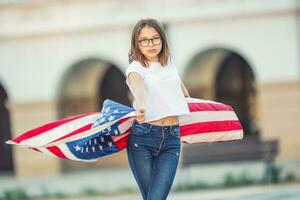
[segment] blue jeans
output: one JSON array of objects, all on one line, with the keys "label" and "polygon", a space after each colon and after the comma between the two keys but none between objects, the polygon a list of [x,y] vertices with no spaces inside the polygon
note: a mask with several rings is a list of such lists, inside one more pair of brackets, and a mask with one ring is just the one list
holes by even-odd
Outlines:
[{"label": "blue jeans", "polygon": [[147,123],[142,123],[140,124],[134,119],[131,132],[129,135],[127,148],[128,162],[141,192],[144,200],[165,200],[169,194],[177,169],[179,158],[181,145],[179,124],[166,126],[154,125]]}]

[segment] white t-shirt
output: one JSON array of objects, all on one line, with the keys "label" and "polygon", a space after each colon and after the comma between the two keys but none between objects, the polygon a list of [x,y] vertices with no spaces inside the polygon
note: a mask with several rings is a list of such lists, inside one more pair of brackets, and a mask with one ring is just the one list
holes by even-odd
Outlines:
[{"label": "white t-shirt", "polygon": [[[138,61],[134,61],[129,64],[125,72],[126,76],[126,82],[131,91],[134,96],[133,89],[128,80],[128,76],[130,72],[136,72],[140,74],[144,82],[147,94],[145,105],[145,121],[143,122],[148,122],[160,119],[169,116],[178,116],[181,123],[190,119],[191,115],[181,87],[181,80],[176,67],[172,59],[169,57],[167,65],[163,67],[161,65],[159,62],[149,62],[149,68],[143,67]],[[133,106],[135,109],[135,102],[133,102]]]}]

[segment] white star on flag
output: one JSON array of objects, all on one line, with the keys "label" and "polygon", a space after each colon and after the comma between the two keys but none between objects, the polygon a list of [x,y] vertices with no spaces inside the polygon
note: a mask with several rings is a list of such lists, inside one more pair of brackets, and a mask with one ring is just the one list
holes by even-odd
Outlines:
[{"label": "white star on flag", "polygon": [[77,145],[74,147],[76,151],[80,151],[81,149],[81,147]]},{"label": "white star on flag", "polygon": [[113,113],[118,113],[118,109],[117,109],[113,111],[115,112]]},{"label": "white star on flag", "polygon": [[114,118],[115,117],[111,115],[109,118],[109,121],[112,121]]}]

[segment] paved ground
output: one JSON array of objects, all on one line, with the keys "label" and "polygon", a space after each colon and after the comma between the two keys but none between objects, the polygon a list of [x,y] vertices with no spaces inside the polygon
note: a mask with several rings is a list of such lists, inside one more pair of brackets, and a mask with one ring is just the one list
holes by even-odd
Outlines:
[{"label": "paved ground", "polygon": [[[56,193],[75,194],[82,193],[82,190],[95,189],[105,191],[116,191],[122,189],[131,189],[138,190],[137,186],[129,167],[117,169],[103,169],[83,171],[76,171],[53,176],[31,177],[24,177],[0,176],[0,195],[4,190],[20,187],[26,190],[27,195],[40,195],[44,193]],[[300,183],[296,184],[259,186],[217,190],[200,190],[192,192],[172,192],[167,200],[243,200],[300,200]],[[211,165],[205,165],[191,168],[187,171],[178,170],[174,183],[174,186],[188,181],[190,183],[200,181],[211,184],[217,183],[223,180],[224,175],[228,172],[235,172],[239,174],[244,171],[252,177],[260,178],[262,176],[264,167],[261,163],[245,163],[238,165],[233,164]],[[140,200],[142,199],[139,193],[114,196],[107,197],[102,196],[83,198],[71,198],[67,200],[94,200],[98,199],[103,200]]]},{"label": "paved ground", "polygon": [[[68,194],[74,194],[86,189],[94,189],[104,191],[115,191],[126,188],[131,189],[138,190],[138,187],[128,166],[123,168],[101,169],[78,171],[74,171],[53,176],[20,177],[0,176],[0,193],[7,189],[20,187],[27,190],[25,191],[30,195],[39,195],[46,190],[49,193],[55,193],[60,192]],[[233,164],[211,165],[207,165],[191,167],[186,170],[178,169],[174,182],[173,187],[179,184],[183,184],[187,182],[190,184],[201,181],[213,185],[222,181],[224,176],[228,172],[235,172],[240,173],[245,170],[251,176],[261,178],[263,171],[262,163],[245,163],[238,166]]]},{"label": "paved ground", "polygon": [[[211,190],[207,190],[201,191],[202,190],[187,192],[179,192],[173,193],[169,195],[168,200],[300,200],[300,183],[297,184],[273,185],[244,187],[228,189]],[[94,200],[98,199],[105,200],[142,200],[141,196],[138,194],[132,194],[130,195],[120,195],[112,197],[104,197],[100,196],[96,197],[80,198],[71,198],[67,200]],[[50,200],[56,200],[55,198]]]}]

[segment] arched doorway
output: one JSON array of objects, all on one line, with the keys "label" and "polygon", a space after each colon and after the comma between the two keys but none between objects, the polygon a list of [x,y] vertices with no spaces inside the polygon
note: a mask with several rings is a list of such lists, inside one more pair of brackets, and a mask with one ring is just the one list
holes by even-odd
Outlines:
[{"label": "arched doorway", "polygon": [[192,162],[197,163],[214,163],[229,162],[252,161],[265,161],[266,167],[265,180],[270,180],[271,174],[271,166],[278,152],[278,140],[261,140],[258,126],[257,97],[255,79],[255,75],[248,61],[240,54],[231,50],[220,48],[213,48],[197,54],[190,62],[184,76],[184,81],[192,97],[208,99],[227,104],[233,107],[242,125],[244,133],[244,138],[239,141],[231,141],[216,143],[210,143],[194,145],[183,145],[183,160],[192,154],[195,155]]},{"label": "arched doorway", "polygon": [[101,105],[102,105],[104,99],[110,99],[121,103],[129,106],[131,105],[130,100],[130,98],[128,98],[128,94],[129,90],[126,84],[123,83],[125,83],[125,79],[123,74],[115,65],[108,63],[107,65],[107,69],[102,79],[99,79],[98,87],[99,86],[97,97],[100,101]]},{"label": "arched doorway", "polygon": [[14,173],[14,169],[12,153],[12,145],[9,145],[5,144],[6,141],[12,138],[11,133],[10,115],[8,106],[8,95],[2,84],[0,84],[0,135],[0,173],[3,174],[9,174]]},{"label": "arched doorway", "polygon": [[236,53],[234,52],[229,52],[228,54],[220,64],[217,73],[215,80],[215,100],[232,106],[238,115],[239,119],[242,124],[245,135],[257,135],[255,127],[253,123],[253,113],[253,109],[251,110],[255,105],[253,101],[256,96],[256,89],[254,84],[255,82],[253,71],[245,59]]},{"label": "arched doorway", "polygon": [[234,109],[243,127],[245,136],[259,136],[257,116],[258,115],[257,110],[255,76],[250,64],[240,55],[234,51],[222,48],[212,48],[198,54],[193,57],[186,70],[184,76],[184,81],[190,92],[190,95],[197,98],[209,99],[231,105]]},{"label": "arched doorway", "polygon": [[[59,115],[58,118],[66,118],[66,117],[89,112],[99,112],[102,108],[103,101],[106,99],[110,99],[121,103],[130,106],[131,104],[128,87],[125,83],[125,77],[123,72],[115,65],[102,59],[94,58],[88,58],[90,59],[85,59],[74,64],[67,70],[63,76],[58,89],[58,111]],[[123,155],[125,151],[106,157],[101,158],[98,162],[88,163],[65,160],[61,161],[62,170],[69,170],[104,167],[121,166],[127,164],[127,158]]]}]

